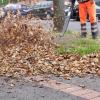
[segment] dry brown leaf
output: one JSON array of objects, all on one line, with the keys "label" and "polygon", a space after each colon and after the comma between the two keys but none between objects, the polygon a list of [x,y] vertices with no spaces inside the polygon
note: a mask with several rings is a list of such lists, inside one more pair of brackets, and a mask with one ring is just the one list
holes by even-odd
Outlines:
[{"label": "dry brown leaf", "polygon": [[64,77],[66,79],[70,79],[70,77],[76,75],[81,76],[85,74],[94,74],[100,76],[100,60],[100,53],[94,53],[80,57],[79,55],[73,54],[56,55],[55,52],[56,47],[57,47],[56,43],[53,42],[54,37],[50,36],[50,33],[44,31],[40,24],[38,23],[42,20],[38,19],[38,20],[34,18],[32,19],[29,17],[23,18],[16,16],[10,15],[0,23],[0,75],[4,74],[8,75],[12,75],[16,77],[22,75],[31,75],[48,74],[52,73],[53,74]]}]

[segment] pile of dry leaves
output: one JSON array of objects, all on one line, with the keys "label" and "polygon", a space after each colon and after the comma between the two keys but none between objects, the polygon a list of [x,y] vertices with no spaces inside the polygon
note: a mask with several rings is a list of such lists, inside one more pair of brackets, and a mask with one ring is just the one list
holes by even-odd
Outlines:
[{"label": "pile of dry leaves", "polygon": [[[63,55],[56,55],[55,52],[56,45],[53,42],[52,38],[51,38],[49,33],[44,32],[42,28],[39,25],[35,27],[26,24],[30,19],[22,18],[14,16],[8,16],[4,21],[0,23],[0,75],[12,75],[16,77],[20,75],[29,75],[48,74],[53,74],[62,76],[67,79],[71,76],[73,76],[77,75],[81,76],[85,74],[91,74],[100,75],[100,55],[99,53],[95,54],[93,54],[81,57],[78,55],[69,54]],[[38,19],[33,19],[36,20]]]}]

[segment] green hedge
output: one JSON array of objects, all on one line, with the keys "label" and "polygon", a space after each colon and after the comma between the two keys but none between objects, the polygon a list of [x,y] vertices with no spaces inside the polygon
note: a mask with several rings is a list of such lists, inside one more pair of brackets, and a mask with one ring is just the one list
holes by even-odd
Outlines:
[{"label": "green hedge", "polygon": [[8,2],[8,0],[3,0],[3,2],[2,4],[2,0],[0,0],[0,5],[6,5]]}]

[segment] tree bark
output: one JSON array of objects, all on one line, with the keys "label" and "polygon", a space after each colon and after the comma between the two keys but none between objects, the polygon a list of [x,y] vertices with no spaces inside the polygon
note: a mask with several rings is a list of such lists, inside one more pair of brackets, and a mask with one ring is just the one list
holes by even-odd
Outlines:
[{"label": "tree bark", "polygon": [[54,26],[54,31],[56,31],[61,32],[62,30],[63,25],[64,21],[64,15],[65,17],[64,10],[64,0],[53,0],[53,2],[54,6],[53,4],[54,10],[54,16],[53,20]]}]

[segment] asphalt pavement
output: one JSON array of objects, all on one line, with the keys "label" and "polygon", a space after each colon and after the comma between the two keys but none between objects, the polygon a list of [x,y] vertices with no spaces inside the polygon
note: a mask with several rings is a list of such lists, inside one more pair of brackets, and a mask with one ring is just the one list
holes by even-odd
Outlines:
[{"label": "asphalt pavement", "polygon": [[[75,31],[76,31],[80,32],[81,26],[80,27],[80,22],[78,21],[72,21],[72,19],[69,23],[68,30]],[[91,31],[91,27],[90,22],[87,22],[86,27],[87,25],[87,31],[91,32],[89,31]],[[100,21],[98,21],[98,29],[100,29]]]},{"label": "asphalt pavement", "polygon": [[[73,31],[80,32],[81,31],[80,28],[81,30],[80,22],[78,21],[70,20],[68,27],[68,30]],[[51,20],[41,20],[40,24],[41,24],[45,31],[52,31],[53,29],[53,21]],[[87,25],[87,31],[90,32],[91,32],[91,27],[90,22],[87,22],[86,27]],[[100,21],[98,21],[98,28],[100,31]]]},{"label": "asphalt pavement", "polygon": [[[49,80],[54,80],[54,82],[57,81],[55,86],[52,81],[48,86],[48,82],[47,80],[46,85],[43,85],[39,84],[39,81],[30,81],[24,78],[23,78],[19,80],[14,79],[5,77],[0,77],[0,100],[97,100],[94,98],[95,99],[86,99],[88,94],[87,91],[84,91],[84,89],[82,90],[76,90],[75,90],[76,88],[72,86],[83,87],[83,88],[88,89],[88,91],[93,91],[92,95],[93,97],[93,93],[97,94],[96,97],[97,98],[99,98],[98,95],[99,94],[100,97],[100,78],[98,77],[92,76],[88,76],[83,78],[75,77],[70,80],[66,80],[60,77],[56,77],[52,75],[50,77],[49,75]],[[73,96],[73,91],[71,94],[68,89],[71,89],[69,88],[67,89],[65,90],[64,91],[65,87],[63,88],[64,84],[66,87],[67,88],[67,85],[70,85],[72,91],[74,88],[74,94],[75,93],[78,91],[78,93],[80,93],[80,91],[82,91],[83,94],[81,95],[78,95],[80,94],[74,95]],[[57,85],[61,84],[58,82],[62,82],[63,86],[58,86],[59,89],[57,89]],[[85,98],[84,96],[82,96],[84,94],[85,94]],[[88,97],[88,98],[92,97],[90,96]],[[49,86],[52,85],[52,87]],[[86,93],[83,93],[84,92],[86,92]],[[99,100],[100,100],[100,99],[96,99]],[[42,79],[41,81],[43,81]],[[96,91],[97,93],[95,93]],[[62,88],[59,88],[60,87]]]}]

